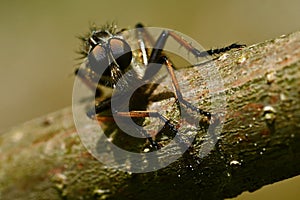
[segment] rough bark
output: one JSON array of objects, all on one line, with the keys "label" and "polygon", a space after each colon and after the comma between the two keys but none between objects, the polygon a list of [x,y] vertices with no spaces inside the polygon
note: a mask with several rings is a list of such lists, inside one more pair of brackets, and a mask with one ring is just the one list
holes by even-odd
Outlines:
[{"label": "rough bark", "polygon": [[[300,44],[300,33],[298,32],[239,50],[232,50],[215,61],[224,82],[224,88],[216,88],[217,92],[225,94],[227,98],[226,113],[222,131],[209,154],[202,158],[199,153],[205,151],[206,141],[197,136],[191,148],[180,158],[175,162],[164,168],[154,172],[133,174],[107,168],[91,156],[82,145],[73,123],[71,107],[21,125],[0,136],[0,199],[138,199],[222,199],[236,196],[244,191],[254,191],[265,185],[289,178],[300,174]],[[193,102],[199,106],[200,102]]]}]

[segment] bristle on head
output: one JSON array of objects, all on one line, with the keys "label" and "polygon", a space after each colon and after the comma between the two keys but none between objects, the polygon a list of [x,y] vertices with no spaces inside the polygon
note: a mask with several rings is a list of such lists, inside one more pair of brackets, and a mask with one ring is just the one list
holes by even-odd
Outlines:
[{"label": "bristle on head", "polygon": [[111,22],[111,23],[108,22],[101,26],[99,26],[94,23],[90,24],[89,31],[88,33],[81,35],[77,36],[77,38],[81,41],[81,45],[79,50],[77,51],[81,56],[80,58],[86,58],[90,50],[90,46],[89,39],[95,32],[100,33],[106,33],[115,34],[118,32],[118,28],[115,22]]}]

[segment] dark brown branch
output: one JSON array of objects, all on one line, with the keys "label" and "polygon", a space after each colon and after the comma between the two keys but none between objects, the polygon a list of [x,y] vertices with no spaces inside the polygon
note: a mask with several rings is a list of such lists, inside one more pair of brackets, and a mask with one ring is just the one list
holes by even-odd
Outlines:
[{"label": "dark brown branch", "polygon": [[[96,198],[125,199],[220,199],[236,196],[244,191],[254,191],[265,185],[289,178],[300,174],[300,41],[300,32],[290,35],[239,50],[235,50],[221,56],[216,62],[224,82],[224,88],[215,88],[215,92],[227,96],[226,116],[221,135],[216,137],[217,141],[207,156],[200,158],[198,152],[204,152],[208,141],[202,138],[200,132],[191,148],[179,159],[167,167],[154,172],[139,174],[130,174],[116,170],[106,168],[91,156],[82,145],[74,127],[70,107],[45,117],[31,121],[15,128],[0,136],[0,199],[92,199]],[[209,108],[205,100],[203,106]],[[202,91],[204,98],[208,96]],[[196,91],[199,85],[194,85]],[[194,104],[199,105],[196,99]]]}]

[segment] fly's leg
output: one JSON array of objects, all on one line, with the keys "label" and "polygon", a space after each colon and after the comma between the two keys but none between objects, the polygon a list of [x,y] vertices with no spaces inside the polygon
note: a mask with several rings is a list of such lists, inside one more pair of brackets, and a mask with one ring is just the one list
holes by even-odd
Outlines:
[{"label": "fly's leg", "polygon": [[[169,120],[158,112],[156,111],[131,111],[127,112],[118,112],[116,113],[116,117],[124,117],[139,118],[152,117],[157,118],[164,123],[164,125],[162,129],[166,128],[171,131],[175,136],[176,134],[177,136],[178,132],[176,125],[172,124]],[[143,133],[142,133],[148,140],[149,141],[152,148],[156,149],[156,150],[161,148],[161,146],[154,140],[152,138],[144,129],[142,129]],[[187,145],[180,137],[179,140],[180,144],[182,144]]]},{"label": "fly's leg", "polygon": [[233,43],[231,45],[221,48],[211,49],[206,51],[208,55],[213,55],[223,53],[228,51],[232,49],[236,49],[237,47],[237,49],[242,48],[247,46],[243,44]]},{"label": "fly's leg", "polygon": [[198,55],[198,56],[202,55],[202,53],[177,35],[172,32],[164,31],[163,31],[156,42],[150,56],[149,60],[149,64],[147,67],[145,74],[143,78],[145,82],[146,82],[152,78],[153,76],[157,74],[163,64],[165,64],[167,68],[169,75],[171,76],[172,82],[174,89],[176,101],[177,103],[185,105],[188,108],[199,113],[200,114],[206,116],[210,121],[211,115],[211,113],[195,107],[184,99],[180,90],[178,81],[175,75],[174,70],[174,66],[170,60],[167,56],[163,55],[162,51],[166,43],[168,37],[171,36],[175,39],[181,42],[180,44],[182,44],[187,50],[191,51],[194,55]]},{"label": "fly's leg", "polygon": [[[124,117],[137,118],[141,118],[152,117],[157,118],[164,123],[164,125],[163,130],[164,128],[168,128],[168,130],[172,131],[172,133],[176,135],[178,132],[177,127],[173,124],[165,117],[156,111],[130,111],[128,112],[117,112],[114,116],[115,117],[120,117],[120,118]],[[146,130],[142,129],[141,130],[141,134],[146,137],[146,138],[149,142],[151,147],[156,150],[160,149],[161,147],[152,137],[150,134],[148,134]],[[100,122],[106,121],[109,120],[113,120],[113,116],[111,114],[105,115],[101,114],[93,115],[92,118],[93,118]],[[181,145],[187,145],[179,136],[178,139]]]},{"label": "fly's leg", "polygon": [[100,102],[95,104],[95,106],[87,111],[87,116],[90,118],[94,118],[97,114],[109,109],[110,109],[111,105],[111,98],[107,98],[109,99],[106,99]]},{"label": "fly's leg", "polygon": [[[160,36],[156,43],[157,45],[156,47],[160,48],[162,50],[168,37],[170,36],[186,49],[187,51],[191,52],[194,56],[199,57],[205,57],[209,55],[213,55],[223,53],[232,49],[241,48],[245,47],[247,45],[242,44],[234,43],[225,47],[221,48],[212,49],[205,51],[201,51],[194,47],[180,36],[174,32],[170,31],[163,31]],[[147,31],[142,24],[138,24],[137,23],[136,28],[143,30],[145,36],[144,37],[151,42],[152,46],[155,43],[153,39]],[[149,62],[152,62],[151,58]]]},{"label": "fly's leg", "polygon": [[171,62],[166,56],[162,56],[161,59],[163,61],[167,68],[169,74],[170,74],[173,84],[173,85],[175,92],[175,96],[178,102],[181,103],[193,111],[195,111],[200,114],[205,116],[210,119],[211,117],[211,113],[209,112],[207,112],[199,108],[197,108],[183,98],[182,94],[180,90],[179,84],[174,72],[174,68],[172,63]]}]

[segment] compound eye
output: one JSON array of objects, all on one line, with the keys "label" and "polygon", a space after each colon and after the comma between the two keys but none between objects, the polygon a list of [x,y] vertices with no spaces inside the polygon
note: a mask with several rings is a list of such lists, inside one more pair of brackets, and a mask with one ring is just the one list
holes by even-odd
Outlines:
[{"label": "compound eye", "polygon": [[120,67],[123,70],[127,68],[131,62],[132,58],[132,54],[131,49],[127,42],[126,42],[123,40],[117,38],[113,38],[109,40],[109,45],[113,56],[117,63]]},{"label": "compound eye", "polygon": [[109,69],[108,65],[109,65],[106,51],[105,50],[102,46],[98,45],[91,50],[91,51],[88,56],[88,60],[89,68],[95,72],[95,73],[105,75],[110,75]]}]

